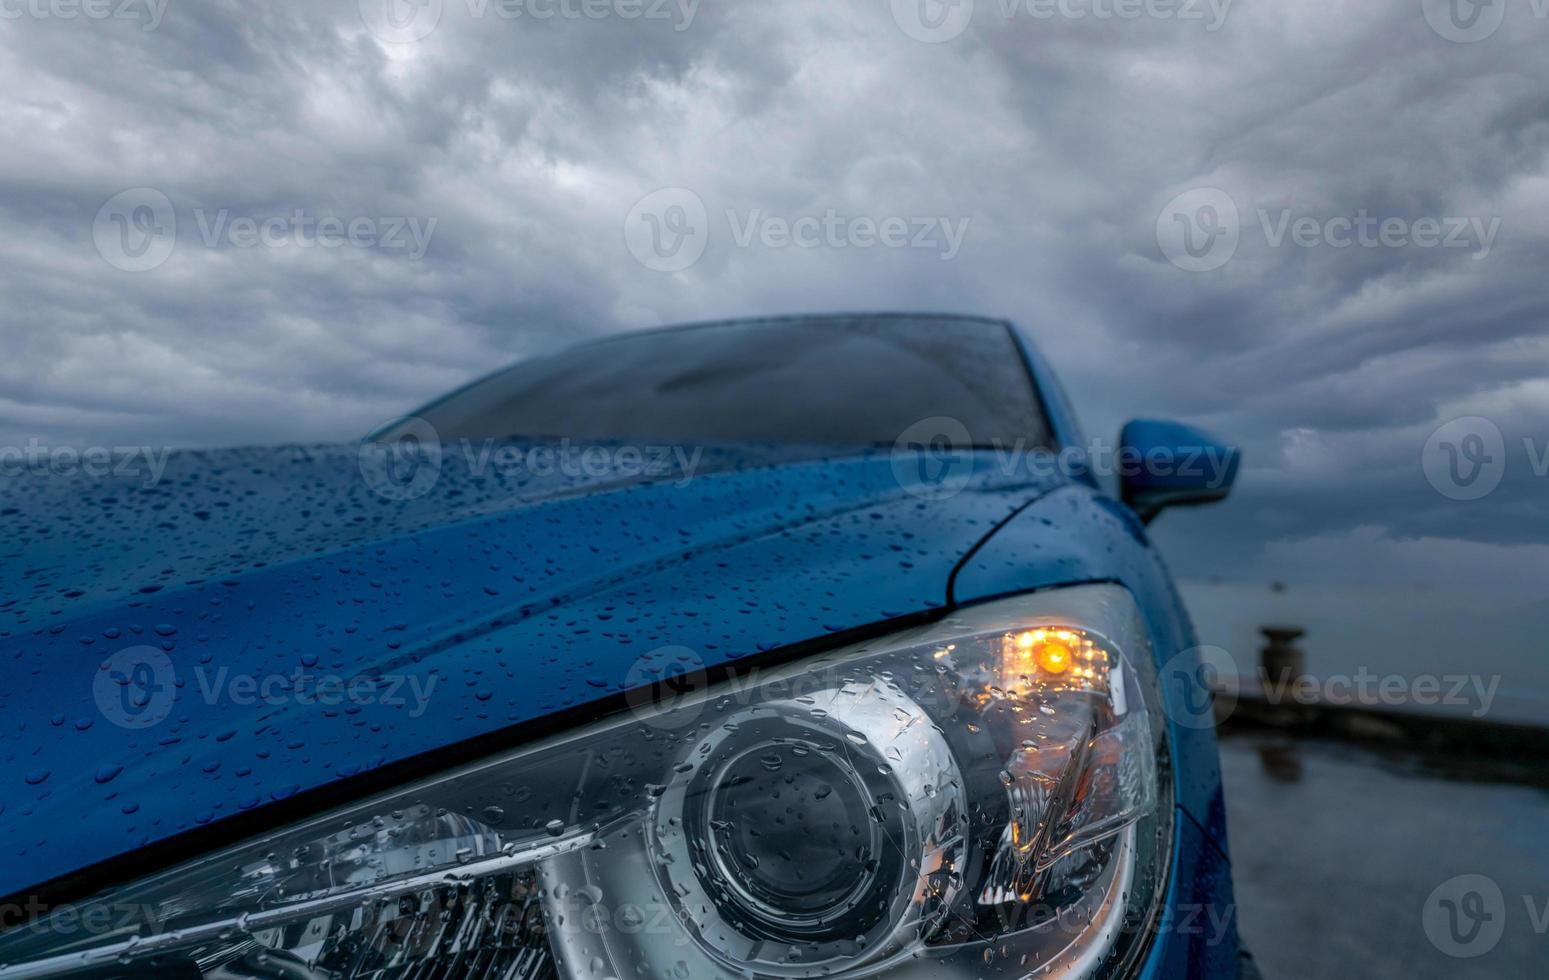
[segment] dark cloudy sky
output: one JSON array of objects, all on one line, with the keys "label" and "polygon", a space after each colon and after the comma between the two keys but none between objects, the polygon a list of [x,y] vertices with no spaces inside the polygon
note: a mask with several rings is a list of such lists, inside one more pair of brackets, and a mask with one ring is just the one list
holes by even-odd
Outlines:
[{"label": "dark cloudy sky", "polygon": [[[88,16],[71,0],[0,2],[0,221],[1,443],[206,446],[352,438],[457,383],[530,353],[640,325],[741,314],[869,308],[950,310],[1011,316],[1035,329],[1095,435],[1139,414],[1184,417],[1238,438],[1249,452],[1240,496],[1222,508],[1165,517],[1159,534],[1185,575],[1478,590],[1549,619],[1549,478],[1534,473],[1549,442],[1549,18],[1545,0],[1494,0],[1478,8],[1442,0],[1032,0],[811,2],[743,0],[295,0],[116,0]],[[1475,421],[1431,438],[1444,422],[1486,418],[1502,442],[1484,444],[1502,483],[1475,501],[1438,490],[1421,457],[1479,432]],[[647,221],[674,235],[687,217],[707,248],[677,272],[651,267]],[[893,219],[931,231],[920,246],[881,244],[864,229]],[[784,244],[779,225],[832,214],[839,231]],[[311,245],[305,227],[327,218],[354,229],[353,242]],[[265,242],[244,240],[244,221],[268,222]]]}]

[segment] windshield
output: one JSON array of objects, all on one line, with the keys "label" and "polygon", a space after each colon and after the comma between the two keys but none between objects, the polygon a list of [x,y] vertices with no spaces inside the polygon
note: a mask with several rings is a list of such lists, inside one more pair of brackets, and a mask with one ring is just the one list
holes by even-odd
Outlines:
[{"label": "windshield", "polygon": [[933,317],[870,316],[742,321],[628,334],[520,363],[459,391],[419,412],[443,439],[507,438],[652,439],[680,442],[752,442],[845,445],[893,444],[907,429],[925,420],[951,419],[952,442],[1049,448],[1052,440],[1030,378],[1008,327],[1001,322]]}]

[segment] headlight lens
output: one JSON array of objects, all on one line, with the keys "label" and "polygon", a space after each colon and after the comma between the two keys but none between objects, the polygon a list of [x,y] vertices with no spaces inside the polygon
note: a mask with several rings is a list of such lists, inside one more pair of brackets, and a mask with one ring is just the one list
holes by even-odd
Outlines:
[{"label": "headlight lens", "polygon": [[[1117,586],[1081,586],[975,606],[933,624],[738,681],[667,707],[655,703],[630,715],[339,811],[177,868],[0,938],[0,977],[405,978],[409,977],[630,978],[896,976],[1093,976],[1120,972],[1135,960],[1163,887],[1170,806],[1151,652],[1134,601]],[[80,928],[104,905],[109,929]]]}]

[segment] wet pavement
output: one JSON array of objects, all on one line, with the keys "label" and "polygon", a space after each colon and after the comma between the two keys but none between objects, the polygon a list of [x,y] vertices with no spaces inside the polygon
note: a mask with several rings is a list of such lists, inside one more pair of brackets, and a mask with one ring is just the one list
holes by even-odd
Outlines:
[{"label": "wet pavement", "polygon": [[1467,760],[1450,759],[1439,767],[1342,742],[1225,731],[1221,743],[1240,931],[1268,980],[1353,977],[1462,980],[1549,976],[1549,789],[1505,782],[1467,782],[1437,774],[1467,770]]}]

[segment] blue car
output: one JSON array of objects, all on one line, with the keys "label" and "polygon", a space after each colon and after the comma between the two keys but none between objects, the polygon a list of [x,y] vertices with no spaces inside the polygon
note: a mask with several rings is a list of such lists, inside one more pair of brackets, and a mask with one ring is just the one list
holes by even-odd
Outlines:
[{"label": "blue car", "polygon": [[1083,438],[1057,382],[1023,330],[1005,321],[957,316],[866,314],[738,320],[625,334],[518,364],[461,389],[351,445],[182,452],[110,468],[38,466],[0,476],[0,718],[0,895],[0,978],[359,978],[1238,977],[1239,961],[1216,744],[1192,626],[1144,525],[1165,507],[1221,498],[1236,475],[1237,452],[1189,426],[1131,422],[1110,454]]}]

